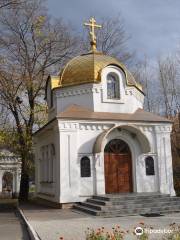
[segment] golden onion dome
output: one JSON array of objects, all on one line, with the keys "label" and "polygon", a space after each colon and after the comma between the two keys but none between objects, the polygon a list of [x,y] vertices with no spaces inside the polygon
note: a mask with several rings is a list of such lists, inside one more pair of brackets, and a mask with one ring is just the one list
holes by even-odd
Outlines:
[{"label": "golden onion dome", "polygon": [[64,87],[78,85],[89,83],[100,83],[101,81],[101,70],[107,66],[112,65],[119,67],[125,74],[126,82],[128,86],[134,86],[139,90],[142,92],[142,86],[136,82],[133,76],[132,75],[122,63],[115,58],[104,54],[100,52],[96,51],[91,51],[91,52],[84,54],[81,55],[74,58],[67,63],[61,72],[60,75],[59,87]]},{"label": "golden onion dome", "polygon": [[90,34],[90,39],[91,51],[85,54],[83,54],[74,58],[67,63],[60,73],[59,80],[55,77],[49,77],[47,82],[46,87],[48,85],[48,81],[50,82],[51,89],[78,85],[90,83],[101,83],[101,73],[104,68],[108,66],[113,65],[118,67],[124,72],[127,86],[133,86],[142,92],[142,87],[138,82],[137,84],[135,80],[131,73],[127,70],[125,66],[115,58],[104,54],[96,50],[96,41],[95,28],[99,29],[99,28],[103,27],[95,22],[97,21],[92,17],[88,23],[83,23],[90,28],[89,36]]}]

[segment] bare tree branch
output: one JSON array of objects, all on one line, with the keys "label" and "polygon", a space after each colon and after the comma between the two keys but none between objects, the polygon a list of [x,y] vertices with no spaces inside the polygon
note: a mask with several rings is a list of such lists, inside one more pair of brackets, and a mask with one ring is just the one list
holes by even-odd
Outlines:
[{"label": "bare tree branch", "polygon": [[[42,94],[47,76],[54,66],[62,64],[75,55],[78,48],[77,38],[71,30],[72,29],[61,20],[52,21],[48,16],[46,9],[44,8],[42,0],[33,0],[21,2],[21,7],[15,7],[2,12],[0,16],[0,78],[0,99],[3,106],[9,113],[14,121],[11,121],[13,128],[16,129],[18,143],[17,148],[22,158],[22,175],[28,175],[29,167],[32,154],[32,134],[36,125],[38,118],[39,111],[37,109],[37,103],[43,105]],[[20,192],[22,194],[22,187]]]},{"label": "bare tree branch", "polygon": [[0,9],[6,8],[10,8],[21,3],[21,1],[17,0],[1,0],[0,7]]}]

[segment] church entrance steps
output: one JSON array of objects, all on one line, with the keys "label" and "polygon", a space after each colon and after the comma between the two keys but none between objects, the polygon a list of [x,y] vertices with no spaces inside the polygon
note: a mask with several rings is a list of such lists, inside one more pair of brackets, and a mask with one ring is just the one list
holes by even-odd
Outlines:
[{"label": "church entrance steps", "polygon": [[[137,204],[137,205],[142,203],[142,199],[133,200],[129,200],[127,201],[129,202],[124,202],[128,200],[124,200],[114,201],[105,201],[103,202],[102,200],[100,201],[96,199],[87,199],[88,204],[89,203],[93,203],[97,205],[122,205],[122,203],[124,207],[125,204],[129,205],[133,204]],[[174,197],[172,198],[164,198],[164,199],[162,198],[160,202],[162,203],[162,204],[170,201],[172,202],[176,201],[180,201],[179,198]],[[154,203],[152,204],[156,203],[154,202],[159,203],[159,199],[153,199],[153,201],[152,203],[152,199],[149,199],[145,200],[145,203],[149,204]]]},{"label": "church entrance steps", "polygon": [[141,193],[127,193],[129,194],[123,193],[125,194],[121,193],[123,194],[112,194],[98,195],[94,195],[93,198],[94,199],[104,200],[108,201],[112,201],[127,200],[135,200],[133,199],[142,200],[144,199],[145,201],[147,198],[147,200],[152,198],[154,199],[158,198],[158,199],[163,197],[163,198],[171,196],[168,194],[152,193],[143,194]]},{"label": "church entrance steps", "polygon": [[153,194],[112,194],[108,195],[94,196],[88,199],[84,202],[79,203],[73,206],[75,209],[90,214],[98,216],[110,216],[108,217],[115,216],[127,215],[150,214],[159,214],[175,212],[180,212],[180,198],[176,197],[170,197],[170,195],[157,194],[151,193]]}]

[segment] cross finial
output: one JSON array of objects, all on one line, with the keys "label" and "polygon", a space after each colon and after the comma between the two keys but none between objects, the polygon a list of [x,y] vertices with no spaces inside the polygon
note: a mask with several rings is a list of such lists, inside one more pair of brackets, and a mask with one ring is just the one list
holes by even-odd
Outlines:
[{"label": "cross finial", "polygon": [[92,51],[95,51],[96,49],[96,41],[95,28],[100,28],[103,26],[96,24],[96,20],[92,17],[89,21],[89,23],[84,23],[85,26],[89,26],[90,28],[90,34],[89,32],[91,41],[91,47]]}]

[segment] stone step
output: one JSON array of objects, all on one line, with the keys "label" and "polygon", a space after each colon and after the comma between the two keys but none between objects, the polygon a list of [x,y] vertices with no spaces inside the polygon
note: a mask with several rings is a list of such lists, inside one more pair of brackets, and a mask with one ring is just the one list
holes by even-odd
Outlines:
[{"label": "stone step", "polygon": [[109,203],[108,205],[100,205],[89,202],[85,202],[81,203],[81,205],[87,207],[98,210],[110,210],[127,209],[142,208],[146,208],[157,207],[174,206],[180,206],[180,201],[165,201],[167,202],[163,202],[153,203],[155,202],[147,203],[142,203],[136,204],[130,203],[132,204],[126,203],[125,203],[121,205],[114,205]]},{"label": "stone step", "polygon": [[113,195],[93,196],[92,198],[88,199],[84,202],[75,205],[74,207],[80,211],[86,212],[86,213],[98,216],[117,216],[126,215],[153,214],[151,213],[157,214],[171,212],[180,212],[180,197],[170,197],[167,193],[166,195],[158,194],[128,194],[119,194]]},{"label": "stone step", "polygon": [[107,209],[107,207],[106,206],[102,206],[87,202],[83,202],[78,204],[84,207],[86,207],[97,210]]},{"label": "stone step", "polygon": [[98,214],[102,216],[106,215],[111,216],[111,215],[124,214],[145,214],[156,213],[161,214],[169,212],[180,212],[180,206],[176,207],[177,206],[171,207],[173,206],[168,206],[164,207],[160,207],[144,208],[139,208],[131,210],[132,209],[125,209],[114,211],[102,211]]},{"label": "stone step", "polygon": [[180,207],[180,204],[177,205],[176,203],[176,205],[172,204],[167,204],[163,205],[159,204],[160,205],[155,205],[153,204],[149,205],[143,204],[145,205],[139,205],[123,206],[115,206],[104,208],[101,209],[111,210],[109,211],[113,210],[111,211],[118,210],[124,210],[128,209],[133,210],[147,208],[152,208],[156,206],[158,208],[172,207],[176,206],[174,207]]},{"label": "stone step", "polygon": [[91,199],[87,199],[87,203],[88,202],[95,204],[104,206],[107,205],[111,204],[111,202],[109,201],[104,201],[97,199],[89,198]]},{"label": "stone step", "polygon": [[168,194],[150,194],[152,195],[148,194],[144,195],[132,194],[133,195],[129,194],[130,195],[126,194],[109,195],[111,194],[108,195],[95,195],[94,194],[93,199],[97,199],[103,201],[117,201],[134,200],[139,200],[137,201],[143,200],[143,201],[147,199],[148,200],[164,198],[162,199],[167,198],[171,196]]},{"label": "stone step", "polygon": [[123,204],[115,205],[114,205],[110,203],[107,205],[99,205],[88,201],[86,202],[81,203],[82,206],[84,206],[98,210],[109,209],[115,210],[118,209],[131,209],[151,207],[158,206],[156,207],[167,206],[180,206],[180,201],[176,201],[178,200],[174,201],[170,201],[160,202],[153,203],[155,202],[145,203],[137,203],[139,204],[129,203],[127,202]]},{"label": "stone step", "polygon": [[132,209],[134,210],[130,209],[115,210],[111,211],[110,210],[102,211],[96,210],[89,207],[87,207],[79,205],[75,205],[74,208],[76,209],[92,215],[101,216],[107,216],[105,217],[111,216],[109,217],[116,216],[133,215],[137,215],[154,214],[159,214],[175,212],[180,212],[180,206],[176,207],[169,206],[163,207],[142,208]]},{"label": "stone step", "polygon": [[77,204],[73,206],[74,209],[79,210],[86,213],[93,215],[100,216],[101,211],[96,210],[91,208],[86,207],[79,204]]},{"label": "stone step", "polygon": [[174,202],[179,201],[180,203],[180,198],[176,197],[165,197],[165,198],[145,199],[147,200],[137,199],[126,200],[122,200],[110,201],[112,200],[107,201],[107,200],[105,201],[94,198],[87,199],[88,202],[99,205],[122,205],[127,204],[125,205],[133,204],[150,203],[154,202],[153,203],[155,204],[167,202]]}]

